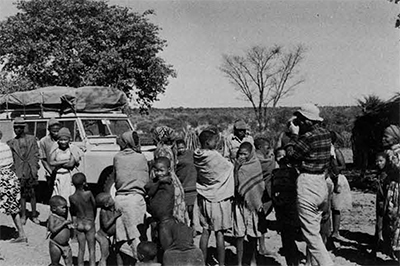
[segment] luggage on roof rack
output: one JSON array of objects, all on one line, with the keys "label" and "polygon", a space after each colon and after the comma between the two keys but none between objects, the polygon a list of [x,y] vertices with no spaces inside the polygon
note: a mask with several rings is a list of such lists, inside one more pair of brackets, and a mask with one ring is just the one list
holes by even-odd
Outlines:
[{"label": "luggage on roof rack", "polygon": [[13,93],[0,95],[0,106],[2,110],[19,110],[23,111],[36,110],[47,111],[45,110],[57,111],[61,113],[78,112],[98,113],[119,110],[123,109],[127,102],[127,98],[125,93],[115,88],[96,86],[89,86],[76,88],[57,86],[50,86],[29,91],[15,92]]}]

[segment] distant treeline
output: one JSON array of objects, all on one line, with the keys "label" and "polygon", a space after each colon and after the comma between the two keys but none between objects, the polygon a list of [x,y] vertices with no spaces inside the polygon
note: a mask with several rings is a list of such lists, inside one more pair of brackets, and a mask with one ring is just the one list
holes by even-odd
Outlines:
[{"label": "distant treeline", "polygon": [[[166,125],[178,131],[183,131],[189,128],[200,129],[209,126],[217,127],[224,135],[232,130],[232,125],[236,119],[242,119],[247,122],[253,136],[262,135],[270,139],[271,143],[275,143],[280,133],[285,129],[287,121],[297,109],[296,107],[278,107],[278,108],[268,108],[268,120],[265,122],[267,126],[265,131],[261,132],[257,132],[257,122],[256,124],[254,113],[252,108],[183,108],[151,109],[147,115],[141,115],[134,111],[130,115],[132,121],[136,126],[137,130],[142,131],[144,135],[149,135],[152,128],[161,125]],[[327,106],[321,108],[321,115],[324,119],[324,124],[329,130],[333,130],[340,134],[343,138],[337,144],[342,147],[351,147],[351,134],[354,122],[357,116],[361,114],[360,108],[356,106]]]}]

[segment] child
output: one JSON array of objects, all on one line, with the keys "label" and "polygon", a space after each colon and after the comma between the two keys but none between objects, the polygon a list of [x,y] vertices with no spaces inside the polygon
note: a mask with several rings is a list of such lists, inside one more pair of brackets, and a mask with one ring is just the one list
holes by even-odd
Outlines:
[{"label": "child", "polygon": [[72,176],[72,182],[76,189],[75,193],[71,196],[69,198],[71,206],[71,210],[70,210],[74,226],[77,232],[77,237],[79,245],[78,258],[78,265],[84,265],[85,242],[87,241],[89,250],[89,265],[94,266],[95,264],[95,224],[94,224],[96,212],[96,205],[94,197],[90,191],[85,191],[84,189],[86,186],[86,176],[82,173],[77,173]]},{"label": "child", "polygon": [[277,163],[277,164],[279,168],[279,161],[285,157],[286,156],[286,152],[284,148],[280,147],[281,148],[277,148],[275,151],[275,159]]},{"label": "child", "polygon": [[110,253],[110,247],[111,237],[115,236],[116,230],[116,225],[115,223],[117,218],[121,216],[121,212],[116,211],[114,201],[109,193],[102,192],[96,196],[96,205],[101,208],[100,213],[100,228],[97,232],[95,238],[99,242],[101,250],[101,258],[98,265],[101,266],[106,266],[107,259]]},{"label": "child", "polygon": [[63,127],[59,130],[58,135],[58,140],[57,144],[54,144],[50,153],[50,160],[49,162],[50,166],[55,167],[55,177],[53,195],[59,195],[64,197],[67,201],[69,207],[69,196],[73,194],[75,190],[71,182],[72,172],[75,168],[79,166],[79,163],[82,156],[82,151],[76,146],[70,144],[71,138],[71,134],[68,128]]},{"label": "child", "polygon": [[178,139],[176,142],[178,156],[177,161],[176,173],[178,177],[181,182],[184,189],[185,199],[186,206],[190,221],[190,225],[193,226],[193,209],[195,200],[197,196],[196,186],[197,172],[193,160],[193,151],[188,149],[187,149],[185,141],[182,139]]},{"label": "child", "polygon": [[271,213],[272,209],[272,205],[271,182],[272,172],[277,166],[274,155],[270,155],[272,149],[271,148],[270,142],[267,138],[259,137],[254,140],[255,154],[261,164],[263,178],[265,185],[265,189],[262,197],[263,207],[263,212],[259,214],[259,225],[258,229],[263,235],[259,239],[259,253],[263,255],[271,255],[270,247],[266,242],[270,236],[267,235],[268,227],[267,216]]},{"label": "child", "polygon": [[201,251],[193,245],[193,232],[186,224],[177,222],[173,215],[174,199],[174,187],[172,183],[171,172],[172,171],[169,158],[164,157],[160,157],[155,160],[153,168],[155,177],[146,187],[149,198],[149,210],[158,223],[158,235],[160,243],[164,253],[163,265],[205,265]]},{"label": "child", "polygon": [[139,262],[136,263],[136,266],[161,266],[161,263],[157,263],[156,260],[158,249],[157,251],[157,246],[155,243],[148,241],[144,241],[139,244],[137,248],[137,251]]},{"label": "child", "polygon": [[205,261],[207,258],[207,250],[211,230],[216,233],[216,242],[218,257],[218,261],[220,265],[225,265],[225,253],[224,234],[226,230],[232,228],[232,198],[234,195],[234,189],[233,164],[231,163],[219,153],[215,149],[218,142],[218,135],[213,129],[207,129],[202,131],[199,137],[201,149],[197,149],[194,153],[194,163],[198,173],[197,183],[196,187],[198,194],[199,217],[201,226],[204,227],[200,241],[200,249],[202,250]]},{"label": "child", "polygon": [[275,157],[280,167],[272,171],[272,199],[277,221],[280,226],[279,230],[281,237],[283,252],[287,265],[299,265],[300,261],[300,253],[295,241],[300,232],[300,222],[298,216],[296,204],[296,181],[298,174],[295,168],[291,167],[288,163],[285,157],[286,152],[282,147],[275,150]]},{"label": "child", "polygon": [[67,201],[61,196],[53,196],[49,201],[51,213],[48,219],[47,226],[49,233],[50,239],[49,243],[49,247],[51,262],[50,266],[58,266],[61,256],[63,257],[66,266],[72,266],[72,253],[71,248],[69,244],[70,235],[70,226],[72,223],[72,221],[67,220],[68,212]]},{"label": "child", "polygon": [[236,198],[234,202],[234,222],[233,231],[234,235],[237,239],[237,265],[241,266],[243,262],[243,242],[246,235],[249,243],[249,249],[252,253],[250,264],[256,263],[257,244],[257,240],[261,235],[258,229],[258,214],[262,209],[263,204],[261,200],[265,187],[263,180],[262,170],[261,165],[255,154],[252,144],[248,142],[243,142],[240,146],[237,155],[237,159],[235,165],[235,176]]}]

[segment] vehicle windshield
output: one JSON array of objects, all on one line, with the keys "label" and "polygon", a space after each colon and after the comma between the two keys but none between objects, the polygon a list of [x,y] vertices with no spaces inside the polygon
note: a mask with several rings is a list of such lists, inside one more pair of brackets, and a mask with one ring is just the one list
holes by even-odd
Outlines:
[{"label": "vehicle windshield", "polygon": [[132,129],[127,119],[115,119],[111,118],[109,119],[92,118],[88,119],[82,119],[83,126],[86,133],[87,137],[98,137],[113,136],[117,136],[123,133]]}]

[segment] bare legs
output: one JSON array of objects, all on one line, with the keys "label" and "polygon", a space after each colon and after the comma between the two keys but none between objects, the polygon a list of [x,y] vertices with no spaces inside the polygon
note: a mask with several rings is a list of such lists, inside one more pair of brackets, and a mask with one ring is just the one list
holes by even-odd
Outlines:
[{"label": "bare legs", "polygon": [[332,210],[332,220],[333,228],[332,237],[339,239],[340,239],[340,235],[339,231],[340,227],[341,214],[340,211],[336,210]]},{"label": "bare legs", "polygon": [[89,265],[91,266],[95,266],[95,230],[94,225],[88,232],[77,231],[77,238],[79,246],[78,256],[77,258],[78,262],[78,266],[82,266],[84,265],[84,261],[85,245],[87,240],[89,252]]},{"label": "bare legs", "polygon": [[[22,197],[21,197],[20,201],[21,209],[21,220],[23,226],[24,224],[25,226],[27,217],[26,214],[26,198]],[[35,194],[33,194],[30,199],[31,206],[32,212],[32,221],[35,221],[33,222],[38,223],[37,219],[36,202],[36,198]]]},{"label": "bare legs", "polygon": [[[249,249],[251,252],[251,256],[250,265],[256,265],[257,245],[257,238],[255,238],[248,236],[249,248]],[[237,251],[237,265],[239,266],[243,265],[244,242],[244,237],[238,237],[237,240],[237,247],[236,245]]]},{"label": "bare legs", "polygon": [[20,216],[20,214],[18,213],[11,215],[18,232],[19,236],[18,238],[26,238],[26,235],[23,228]]},{"label": "bare legs", "polygon": [[242,266],[243,259],[244,245],[244,237],[238,237],[236,241],[237,257],[237,264],[238,266]]},{"label": "bare legs", "polygon": [[[224,236],[224,232],[222,231],[217,231],[216,233],[215,231],[216,237],[216,242],[218,258],[219,265],[225,265],[225,249]],[[210,230],[206,229],[203,229],[203,231],[202,235],[200,239],[200,248],[203,253],[204,259],[206,262],[207,258],[207,251],[210,234]]]},{"label": "bare legs", "polygon": [[108,258],[110,253],[109,248],[110,250],[110,245],[109,240],[105,237],[104,233],[100,232],[100,229],[96,234],[95,239],[99,242],[101,251],[101,258],[98,264],[98,266],[106,266],[107,258]]}]

